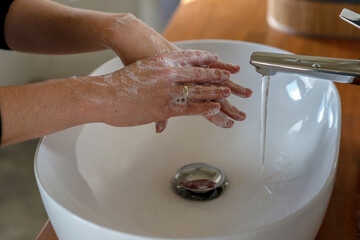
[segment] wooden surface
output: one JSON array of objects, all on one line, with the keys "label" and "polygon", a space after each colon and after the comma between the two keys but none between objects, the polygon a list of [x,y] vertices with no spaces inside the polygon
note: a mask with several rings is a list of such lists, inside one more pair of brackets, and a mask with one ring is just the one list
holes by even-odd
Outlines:
[{"label": "wooden surface", "polygon": [[37,240],[58,240],[56,234],[53,229],[50,221],[48,220],[45,224],[43,228],[39,234],[37,238]]},{"label": "wooden surface", "polygon": [[344,3],[325,1],[293,0],[268,0],[267,14],[269,23],[274,27],[282,31],[290,33],[301,33],[310,36],[344,36],[350,38],[360,38],[360,30],[343,21],[339,21],[338,17],[343,8],[346,8],[356,12],[360,12],[360,4],[350,3]]},{"label": "wooden surface", "polygon": [[[270,28],[266,23],[266,0],[183,0],[171,21],[164,32],[164,36],[172,41],[196,39],[230,39],[256,42],[284,49],[297,54],[357,59],[360,55],[360,41],[340,40],[321,38],[311,38],[282,34]],[[337,84],[342,103],[342,127],[340,151],[337,174],[334,189],[324,221],[315,240],[353,240],[360,239],[360,232],[357,226],[357,220],[360,216],[360,86]],[[39,235],[38,240],[57,240],[50,223],[47,223],[44,229]],[[339,18],[333,21],[341,21]]]}]

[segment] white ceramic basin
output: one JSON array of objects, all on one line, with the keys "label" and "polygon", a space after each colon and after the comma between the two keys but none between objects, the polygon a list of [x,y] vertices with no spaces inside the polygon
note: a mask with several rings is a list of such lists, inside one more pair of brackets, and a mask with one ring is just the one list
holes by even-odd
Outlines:
[{"label": "white ceramic basin", "polygon": [[[335,176],[339,145],[340,127],[340,102],[337,90],[331,82],[292,75],[278,75],[270,80],[267,141],[265,168],[265,181],[260,181],[259,137],[260,133],[260,76],[248,62],[253,51],[264,51],[285,52],[268,46],[236,41],[203,40],[178,43],[181,48],[202,49],[217,53],[221,59],[239,64],[242,70],[231,79],[255,91],[250,99],[231,97],[232,103],[247,113],[247,120],[237,123],[230,129],[218,128],[200,117],[180,117],[171,119],[165,132],[161,134],[155,134],[154,124],[129,128],[116,128],[101,124],[90,124],[76,127],[44,137],[38,147],[35,159],[35,172],[41,195],[49,217],[60,240],[137,239],[246,239],[307,240],[314,239],[321,223],[327,207]],[[182,199],[172,191],[170,181],[178,168],[191,162],[206,162],[218,166],[226,173],[230,185],[220,198],[206,202],[196,202]],[[103,74],[122,67],[118,59],[113,59],[95,70],[92,75]],[[271,193],[265,190],[265,185]]]}]

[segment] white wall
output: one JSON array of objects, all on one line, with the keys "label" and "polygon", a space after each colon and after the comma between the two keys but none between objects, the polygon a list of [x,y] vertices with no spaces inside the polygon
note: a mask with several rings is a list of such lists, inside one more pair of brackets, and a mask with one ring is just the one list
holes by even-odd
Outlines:
[{"label": "white wall", "polygon": [[[112,51],[103,51],[99,52],[73,55],[51,56],[47,55],[36,55],[18,53],[10,51],[0,50],[0,86],[21,84],[49,79],[67,77],[77,75],[87,75],[97,67],[106,61],[116,56]],[[141,19],[156,30],[161,32],[165,25],[167,20],[166,15],[169,15],[169,11],[164,13],[164,9],[162,1],[166,1],[168,5],[176,5],[179,0],[56,0],[56,1],[69,6],[111,12],[127,12],[132,13]]]}]

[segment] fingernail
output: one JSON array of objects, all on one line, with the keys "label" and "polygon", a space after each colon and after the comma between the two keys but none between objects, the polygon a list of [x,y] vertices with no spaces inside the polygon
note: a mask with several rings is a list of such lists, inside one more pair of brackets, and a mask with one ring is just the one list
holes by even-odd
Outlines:
[{"label": "fingernail", "polygon": [[246,119],[246,113],[240,111],[239,114],[239,119],[237,120],[241,121]]},{"label": "fingernail", "polygon": [[160,133],[164,131],[166,127],[167,123],[167,120],[163,120],[163,121],[156,122],[155,125],[156,129],[156,133]]},{"label": "fingernail", "polygon": [[247,88],[246,91],[246,95],[250,97],[252,95],[253,91],[251,89]]},{"label": "fingernail", "polygon": [[240,68],[240,66],[236,64],[233,64],[234,71],[232,72],[235,73],[239,72]]},{"label": "fingernail", "polygon": [[222,88],[222,91],[225,97],[229,97],[231,95],[231,91],[230,88]]},{"label": "fingernail", "polygon": [[235,94],[237,95],[244,98],[247,98],[251,96],[253,91],[251,89],[247,88],[242,88]]}]

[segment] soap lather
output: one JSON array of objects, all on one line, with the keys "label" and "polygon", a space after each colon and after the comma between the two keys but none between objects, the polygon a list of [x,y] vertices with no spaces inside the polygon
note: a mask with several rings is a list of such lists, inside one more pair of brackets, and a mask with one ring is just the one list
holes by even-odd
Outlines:
[{"label": "soap lather", "polygon": [[[309,56],[263,52],[253,52],[250,61],[251,64],[255,66],[257,72],[263,75],[272,76],[279,72],[285,72],[301,74],[328,80],[336,82],[349,83],[357,85],[360,85],[360,60],[346,59],[333,58]],[[340,15],[340,18],[359,28],[360,28],[360,15],[347,9],[343,9]]]}]

